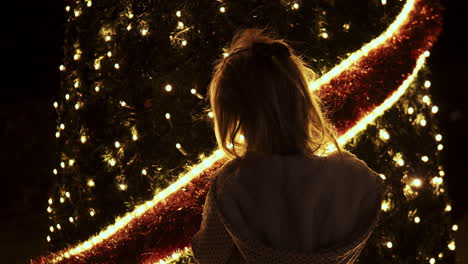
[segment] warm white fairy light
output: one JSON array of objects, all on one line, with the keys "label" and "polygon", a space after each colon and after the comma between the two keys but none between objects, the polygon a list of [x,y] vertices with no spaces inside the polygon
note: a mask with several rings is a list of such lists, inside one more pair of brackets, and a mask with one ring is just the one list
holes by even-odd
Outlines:
[{"label": "warm white fairy light", "polygon": [[58,108],[58,102],[54,102],[53,104],[54,108]]},{"label": "warm white fairy light", "polygon": [[62,168],[65,168],[65,163],[63,162],[61,162],[60,165]]},{"label": "warm white fairy light", "polygon": [[123,184],[119,184],[119,188],[124,191],[125,190],[127,189],[127,185]]},{"label": "warm white fairy light", "polygon": [[64,203],[65,201],[66,200],[62,197],[60,197],[60,200],[59,198],[60,203]]},{"label": "warm white fairy light", "polygon": [[74,13],[75,17],[77,17],[81,15],[81,11],[79,10],[75,10]]},{"label": "warm white fairy light", "polygon": [[115,63],[114,66],[115,69],[119,69],[120,67],[121,66],[117,63]]},{"label": "warm white fairy light", "polygon": [[413,178],[412,185],[415,187],[421,187],[422,183],[421,179],[417,178],[415,178],[414,180]]},{"label": "warm white fairy light", "polygon": [[75,222],[74,221],[73,217],[69,217],[69,222],[71,223]]},{"label": "warm white fairy light", "polygon": [[350,24],[346,23],[347,24],[343,24],[343,28],[346,32],[347,31],[350,29]]},{"label": "warm white fairy light", "polygon": [[420,120],[420,125],[424,127],[425,125],[426,127],[427,122],[424,118]]},{"label": "warm white fairy light", "polygon": [[437,148],[439,151],[443,150],[443,144],[438,144]]},{"label": "warm white fairy light", "polygon": [[386,245],[388,248],[392,248],[393,246],[392,242],[388,241],[386,244]]},{"label": "warm white fairy light", "polygon": [[98,92],[100,91],[100,87],[99,86],[95,86],[95,91]]},{"label": "warm white fairy light", "polygon": [[141,171],[142,175],[147,175],[147,170],[146,169],[142,169],[142,173]]},{"label": "warm white fairy light", "polygon": [[430,264],[435,264],[435,262],[436,262],[434,258],[431,258],[429,261]]},{"label": "warm white fairy light", "polygon": [[109,58],[112,56],[112,52],[110,51],[109,52],[108,50],[107,55]]},{"label": "warm white fairy light", "polygon": [[181,44],[183,45],[181,46],[186,46],[187,45],[187,41],[185,40],[183,40]]},{"label": "warm white fairy light", "polygon": [[439,174],[441,177],[445,176],[445,173],[442,169],[441,171],[440,169]]},{"label": "warm white fairy light", "polygon": [[53,203],[53,199],[50,197],[48,200],[48,204],[52,205]]},{"label": "warm white fairy light", "polygon": [[438,134],[435,136],[435,140],[438,142],[442,140],[442,135],[440,134]]},{"label": "warm white fairy light", "polygon": [[296,10],[299,9],[299,4],[298,3],[294,3],[292,7],[292,8]]},{"label": "warm white fairy light", "polygon": [[52,209],[49,205],[47,208],[47,212],[50,213],[52,212]]},{"label": "warm white fairy light", "polygon": [[431,109],[431,112],[435,114],[436,113],[437,113],[439,109],[438,106],[434,105]]},{"label": "warm white fairy light", "polygon": [[380,129],[379,132],[379,137],[383,140],[388,140],[390,137],[389,133],[384,129]]},{"label": "warm white fairy light", "polygon": [[65,97],[66,100],[69,100],[70,99],[70,95],[68,94],[66,94]]},{"label": "warm white fairy light", "polygon": [[68,13],[70,10],[70,6],[66,6],[65,9]]},{"label": "warm white fairy light", "polygon": [[166,113],[165,116],[166,119],[170,119],[171,115],[168,113]]},{"label": "warm white fairy light", "polygon": [[46,238],[48,243],[49,242],[51,241],[51,237],[48,235]]},{"label": "warm white fairy light", "polygon": [[111,36],[110,35],[106,35],[105,38],[106,43],[107,42],[111,40]]},{"label": "warm white fairy light", "polygon": [[165,90],[168,92],[172,91],[172,85],[168,84],[165,86]]},{"label": "warm white fairy light", "polygon": [[212,111],[208,112],[208,114],[209,118],[213,118],[214,117],[214,113]]},{"label": "warm white fairy light", "polygon": [[92,4],[91,0],[88,0],[87,3],[87,7],[91,7],[92,5]]},{"label": "warm white fairy light", "polygon": [[60,71],[64,71],[65,70],[65,66],[64,65],[60,65],[59,68]]},{"label": "warm white fairy light", "polygon": [[90,216],[92,216],[92,218],[95,214],[95,210],[91,208],[89,211]]},{"label": "warm white fairy light", "polygon": [[91,179],[89,181],[88,179],[87,185],[90,187],[94,187],[95,186],[95,182]]},{"label": "warm white fairy light", "polygon": [[381,0],[381,4],[384,5],[388,4],[387,3],[387,0]]},{"label": "warm white fairy light", "polygon": [[455,241],[451,241],[448,245],[448,248],[453,251],[456,249]]},{"label": "warm white fairy light", "polygon": [[381,210],[386,212],[389,211],[390,207],[390,202],[385,200],[383,202],[382,200],[381,206]]},{"label": "warm white fairy light", "polygon": [[69,198],[70,198],[70,192],[67,191],[65,194],[66,197]]},{"label": "warm white fairy light", "polygon": [[82,144],[86,143],[87,139],[86,136],[82,135],[80,138],[81,143],[84,143]]},{"label": "warm white fairy light", "polygon": [[426,88],[430,88],[431,86],[431,82],[428,80],[426,80],[424,84],[425,89]]},{"label": "warm white fairy light", "polygon": [[320,32],[320,37],[324,39],[328,39],[329,36],[327,32],[322,32],[321,34]]},{"label": "warm white fairy light", "polygon": [[58,230],[61,230],[61,226],[62,225],[58,224],[56,226]]},{"label": "warm white fairy light", "polygon": [[422,156],[421,159],[423,162],[427,162],[429,160],[428,156]]},{"label": "warm white fairy light", "polygon": [[420,223],[421,220],[420,217],[416,216],[414,219],[415,224],[416,223]]},{"label": "warm white fairy light", "polygon": [[60,137],[60,133],[58,130],[55,134],[56,138],[59,138]]},{"label": "warm white fairy light", "polygon": [[80,109],[80,103],[78,103],[80,102],[76,103],[74,107],[75,107],[76,110]]},{"label": "warm white fairy light", "polygon": [[422,99],[422,101],[428,105],[430,105],[431,101],[429,96],[428,95],[424,95]]},{"label": "warm white fairy light", "polygon": [[176,14],[177,17],[181,17],[181,11],[177,11]]},{"label": "warm white fairy light", "polygon": [[184,23],[181,21],[179,21],[177,27],[177,28],[182,29],[184,28]]},{"label": "warm white fairy light", "polygon": [[445,208],[446,213],[447,212],[449,212],[453,209],[452,208],[450,204],[447,204]]},{"label": "warm white fairy light", "polygon": [[52,226],[49,227],[50,232],[54,232],[54,227]]},{"label": "warm white fairy light", "polygon": [[118,148],[120,147],[120,143],[117,141],[115,141],[114,145],[117,149]]},{"label": "warm white fairy light", "polygon": [[61,130],[65,129],[65,126],[62,122],[59,127],[61,128],[59,129],[63,129]]},{"label": "warm white fairy light", "polygon": [[410,115],[414,113],[414,108],[413,107],[409,107],[407,110],[408,114],[410,114]]},{"label": "warm white fairy light", "polygon": [[457,231],[458,229],[458,225],[454,224],[452,227],[453,232],[454,231]]},{"label": "warm white fairy light", "polygon": [[127,29],[129,32],[132,28],[131,24],[128,24]]},{"label": "warm white fairy light", "polygon": [[69,159],[69,166],[73,166],[75,162],[75,160],[73,159]]},{"label": "warm white fairy light", "polygon": [[53,174],[57,175],[58,172],[57,169],[53,169]]},{"label": "warm white fairy light", "polygon": [[225,7],[220,7],[220,9],[219,9],[221,13],[225,13],[226,9]]},{"label": "warm white fairy light", "polygon": [[116,160],[113,158],[109,160],[110,167],[111,165],[112,167],[116,165]]},{"label": "warm white fairy light", "polygon": [[144,28],[141,30],[141,34],[142,36],[146,36],[148,32],[148,29]]}]

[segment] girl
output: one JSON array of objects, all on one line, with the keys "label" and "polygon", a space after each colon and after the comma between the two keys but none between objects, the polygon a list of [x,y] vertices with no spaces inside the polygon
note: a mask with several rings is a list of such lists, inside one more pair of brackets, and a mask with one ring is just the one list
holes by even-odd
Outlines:
[{"label": "girl", "polygon": [[[224,151],[230,161],[215,173],[205,201],[201,227],[192,240],[192,247],[196,261],[201,264],[246,263],[354,263],[379,220],[383,190],[381,178],[356,156],[340,148],[336,141],[335,130],[322,113],[319,100],[308,88],[308,83],[314,78],[314,74],[292,50],[284,40],[275,39],[258,28],[239,31],[233,38],[228,56],[216,63],[212,80],[209,86],[208,96],[214,115],[214,130],[219,148]],[[325,150],[332,143],[338,151],[325,156]]]}]

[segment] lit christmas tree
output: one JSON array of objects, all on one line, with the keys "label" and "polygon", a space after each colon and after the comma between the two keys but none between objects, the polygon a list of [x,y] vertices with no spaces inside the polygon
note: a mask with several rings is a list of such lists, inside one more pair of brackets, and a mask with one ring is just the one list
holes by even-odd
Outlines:
[{"label": "lit christmas tree", "polygon": [[62,95],[53,105],[57,111],[57,138],[60,148],[57,158],[57,167],[52,169],[56,181],[46,205],[51,228],[45,236],[50,245],[51,254],[33,261],[37,263],[160,263],[194,263],[189,243],[200,225],[205,196],[209,186],[205,178],[211,175],[224,163],[223,154],[216,150],[216,142],[212,127],[212,116],[204,97],[214,60],[227,55],[227,46],[237,28],[267,26],[289,41],[292,47],[305,56],[308,63],[321,77],[309,85],[333,111],[330,115],[340,134],[339,143],[369,164],[386,181],[386,196],[382,205],[383,215],[380,226],[374,231],[358,261],[364,263],[453,263],[455,244],[450,215],[451,202],[445,191],[444,169],[440,161],[443,150],[443,136],[437,125],[438,108],[431,99],[430,72],[423,64],[441,29],[440,5],[438,1],[421,0],[310,1],[145,1],[109,0],[97,2],[83,1],[68,1],[63,65],[59,66],[62,73]]}]

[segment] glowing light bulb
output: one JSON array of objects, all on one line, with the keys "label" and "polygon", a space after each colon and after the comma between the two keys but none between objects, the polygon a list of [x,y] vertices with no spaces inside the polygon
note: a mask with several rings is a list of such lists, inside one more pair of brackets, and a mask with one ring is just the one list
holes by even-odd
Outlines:
[{"label": "glowing light bulb", "polygon": [[321,37],[324,39],[328,39],[329,36],[327,32],[323,32],[320,34],[320,38]]},{"label": "glowing light bulb", "polygon": [[132,137],[132,138],[134,141],[138,140],[138,136],[134,134]]},{"label": "glowing light bulb", "polygon": [[454,231],[457,231],[458,229],[458,224],[457,226],[456,224],[452,226],[452,230]]},{"label": "glowing light bulb", "polygon": [[68,94],[66,94],[65,97],[66,100],[69,100],[70,99],[70,95]]},{"label": "glowing light bulb", "polygon": [[424,127],[425,125],[426,127],[427,121],[425,119],[421,119],[420,121],[420,125]]},{"label": "glowing light bulb", "polygon": [[294,7],[292,8],[297,10],[299,8],[299,4],[298,3],[294,3],[292,7]]},{"label": "glowing light bulb", "polygon": [[195,94],[196,93],[196,89],[191,88],[193,89],[189,90],[191,91],[191,94]]},{"label": "glowing light bulb", "polygon": [[49,205],[47,208],[47,212],[50,213],[52,212],[52,209]]},{"label": "glowing light bulb", "polygon": [[225,52],[222,54],[224,58],[228,57],[229,55],[229,53]]},{"label": "glowing light bulb", "polygon": [[347,31],[350,29],[350,24],[347,23],[343,25],[343,29]]},{"label": "glowing light bulb", "polygon": [[108,51],[107,54],[108,57],[111,57],[112,56],[112,52],[110,51]]},{"label": "glowing light bulb", "polygon": [[58,130],[55,134],[56,138],[59,138],[60,137],[60,133]]},{"label": "glowing light bulb", "polygon": [[445,174],[446,173],[442,170],[441,171],[440,169],[439,174],[442,178]]},{"label": "glowing light bulb", "polygon": [[58,108],[58,102],[54,102],[53,104],[54,108]]},{"label": "glowing light bulb", "polygon": [[402,160],[401,158],[397,160],[397,165],[402,166],[404,166],[405,163],[403,159]]},{"label": "glowing light bulb", "polygon": [[424,95],[426,96],[423,96],[422,101],[428,105],[429,105],[431,101],[430,100],[429,96],[428,95]]},{"label": "glowing light bulb", "polygon": [[56,226],[58,230],[61,230],[61,226],[62,225],[58,224]]},{"label": "glowing light bulb", "polygon": [[430,159],[426,156],[422,156],[421,159],[423,162],[426,162]]},{"label": "glowing light bulb", "polygon": [[415,223],[420,223],[420,217],[416,216],[414,219]]},{"label": "glowing light bulb", "polygon": [[64,65],[60,65],[59,68],[60,71],[64,71],[65,69]]},{"label": "glowing light bulb", "polygon": [[409,107],[407,112],[409,113],[407,114],[411,114],[410,115],[414,113],[414,108],[413,107]]},{"label": "glowing light bulb", "polygon": [[390,137],[389,133],[384,129],[380,129],[379,133],[379,137],[384,140],[388,140]]},{"label": "glowing light bulb", "polygon": [[187,41],[185,40],[183,40],[181,44],[183,45],[181,46],[186,46],[187,45]]},{"label": "glowing light bulb", "polygon": [[65,163],[63,162],[61,162],[60,165],[62,168],[65,168]]},{"label": "glowing light bulb", "polygon": [[211,110],[208,114],[209,117],[212,118],[214,117],[214,115],[212,111]]},{"label": "glowing light bulb", "polygon": [[51,205],[53,203],[53,199],[51,197],[48,199],[48,203]]},{"label": "glowing light bulb", "polygon": [[91,179],[87,182],[87,185],[90,187],[94,187],[95,186],[95,182]]},{"label": "glowing light bulb", "polygon": [[170,119],[170,114],[168,113],[166,113],[165,116],[166,119]]},{"label": "glowing light bulb", "polygon": [[70,198],[70,193],[67,191],[65,194],[66,197],[69,198]]},{"label": "glowing light bulb", "polygon": [[177,11],[176,14],[177,17],[181,17],[181,11]]},{"label": "glowing light bulb", "polygon": [[105,38],[106,43],[107,42],[111,40],[111,36],[110,35],[106,35]]},{"label": "glowing light bulb", "polygon": [[95,91],[98,92],[100,91],[100,87],[99,86],[95,86]]},{"label": "glowing light bulb", "polygon": [[449,212],[453,209],[452,208],[450,204],[447,204],[445,208],[446,213],[447,212]]},{"label": "glowing light bulb", "polygon": [[388,4],[387,3],[387,0],[381,0],[381,4],[384,5]]},{"label": "glowing light bulb", "polygon": [[74,221],[73,217],[69,217],[69,222],[71,223],[75,222]]},{"label": "glowing light bulb", "polygon": [[232,149],[233,148],[233,144],[231,143],[230,142],[227,146],[228,149]]},{"label": "glowing light bulb", "polygon": [[95,210],[91,208],[89,211],[90,216],[92,216],[92,218],[95,214]]},{"label": "glowing light bulb", "polygon": [[184,23],[181,21],[179,21],[177,26],[180,30],[181,29],[184,27]]},{"label": "glowing light bulb", "polygon": [[148,29],[145,28],[141,30],[141,34],[142,36],[146,36],[148,32]]},{"label": "glowing light bulb", "polygon": [[62,197],[60,197],[59,201],[60,199],[60,203],[64,203],[65,199]]},{"label": "glowing light bulb", "polygon": [[435,263],[435,259],[433,258],[431,258],[429,262],[431,263],[429,264],[434,264]]},{"label": "glowing light bulb", "polygon": [[117,141],[115,141],[115,144],[114,144],[116,148],[119,148],[120,147],[120,143]]},{"label": "glowing light bulb", "polygon": [[241,133],[239,137],[239,138],[241,142],[244,142],[245,138]]},{"label": "glowing light bulb", "polygon": [[220,7],[220,9],[219,9],[221,13],[225,13],[226,10],[225,7]]},{"label": "glowing light bulb", "polygon": [[442,135],[441,134],[437,134],[435,137],[435,140],[439,142],[440,141],[442,140]]},{"label": "glowing light bulb", "polygon": [[392,242],[388,241],[390,242],[387,242],[386,246],[389,248],[392,248],[393,245]]},{"label": "glowing light bulb", "polygon": [[390,209],[390,205],[388,201],[383,201],[381,205],[381,210],[386,212]]},{"label": "glowing light bulb", "polygon": [[416,187],[420,187],[422,185],[422,181],[418,178],[415,178],[414,180],[413,178],[412,185]]},{"label": "glowing light bulb", "polygon": [[73,166],[75,162],[75,160],[74,159],[70,159],[69,162],[69,166]]},{"label": "glowing light bulb", "polygon": [[112,158],[109,162],[110,166],[115,166],[116,162],[116,160]]},{"label": "glowing light bulb", "polygon": [[147,170],[145,169],[143,169],[142,172],[143,175],[147,175]]},{"label": "glowing light bulb", "polygon": [[82,144],[86,143],[87,139],[86,136],[82,135],[80,138],[81,143],[84,143]]},{"label": "glowing light bulb", "polygon": [[52,226],[49,227],[50,232],[54,232],[54,227]]},{"label": "glowing light bulb", "polygon": [[439,109],[438,106],[433,106],[431,109],[432,113],[434,113],[434,114],[438,112]]},{"label": "glowing light bulb", "polygon": [[51,241],[51,237],[49,236],[46,237],[48,243],[49,242]]},{"label": "glowing light bulb", "polygon": [[61,130],[62,129],[66,128],[65,127],[65,126],[62,122],[60,125]]},{"label": "glowing light bulb", "polygon": [[439,151],[443,150],[443,145],[442,144],[438,144],[437,148]]},{"label": "glowing light bulb", "polygon": [[90,7],[92,6],[92,2],[90,0],[87,2],[87,6]]},{"label": "glowing light bulb", "polygon": [[443,252],[439,253],[438,257],[441,258],[443,257],[443,253],[441,253]]},{"label": "glowing light bulb", "polygon": [[165,87],[165,90],[168,92],[172,91],[172,86],[169,84],[168,83]]},{"label": "glowing light bulb", "polygon": [[74,13],[75,17],[81,16],[79,15],[81,14],[80,10],[75,10]]},{"label": "glowing light bulb", "polygon": [[101,67],[100,62],[96,62],[94,65],[95,70],[99,70]]},{"label": "glowing light bulb", "polygon": [[70,10],[70,6],[66,6],[65,9],[68,13]]},{"label": "glowing light bulb", "polygon": [[128,24],[127,29],[129,32],[132,28],[131,24]]},{"label": "glowing light bulb", "polygon": [[115,63],[114,66],[115,69],[119,69],[120,67],[121,66],[117,63]]},{"label": "glowing light bulb", "polygon": [[428,80],[426,80],[424,84],[425,89],[426,88],[430,88],[431,86],[431,82]]},{"label": "glowing light bulb", "polygon": [[128,18],[131,19],[134,17],[133,13],[129,12],[128,14]]},{"label": "glowing light bulb", "polygon": [[75,109],[78,110],[80,107],[80,103],[76,103],[75,105]]},{"label": "glowing light bulb", "polygon": [[119,184],[119,188],[122,190],[126,190],[127,189],[127,185],[123,184]]},{"label": "glowing light bulb", "polygon": [[456,249],[455,241],[451,241],[448,245],[448,248],[453,251]]}]

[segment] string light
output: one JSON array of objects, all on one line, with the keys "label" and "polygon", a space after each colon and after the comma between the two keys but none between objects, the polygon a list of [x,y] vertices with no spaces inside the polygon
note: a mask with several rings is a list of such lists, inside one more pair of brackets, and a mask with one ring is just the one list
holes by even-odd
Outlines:
[{"label": "string light", "polygon": [[147,175],[147,170],[146,169],[142,169],[142,175]]},{"label": "string light", "polygon": [[443,145],[442,144],[438,144],[437,148],[439,151],[443,150]]},{"label": "string light", "polygon": [[388,4],[387,3],[387,0],[381,0],[381,4],[384,5]]},{"label": "string light", "polygon": [[458,225],[454,224],[452,227],[453,232],[454,231],[457,231],[458,229]]},{"label": "string light", "polygon": [[87,6],[90,7],[92,6],[92,4],[91,0],[90,0],[88,1],[87,2]]},{"label": "string light", "polygon": [[141,30],[141,34],[142,36],[146,36],[148,32],[148,29],[145,28]]},{"label": "string light", "polygon": [[424,86],[426,89],[431,87],[431,82],[428,80],[427,79],[424,83]]},{"label": "string light", "polygon": [[165,114],[165,118],[169,120],[170,119],[170,115],[171,114],[167,113]]},{"label": "string light", "polygon": [[110,51],[109,52],[108,50],[107,55],[109,58],[112,56],[112,52]]},{"label": "string light", "polygon": [[65,194],[66,197],[69,198],[70,198],[70,193],[67,191]]},{"label": "string light", "polygon": [[434,114],[438,112],[439,109],[438,106],[436,106],[434,105],[431,110],[433,112],[431,113],[435,113]]},{"label": "string light", "polygon": [[415,223],[420,223],[420,217],[416,216],[414,219]]},{"label": "string light", "polygon": [[54,102],[53,105],[54,108],[58,108],[58,102]]},{"label": "string light", "polygon": [[95,210],[91,208],[89,211],[90,216],[93,217],[95,214]]},{"label": "string light", "polygon": [[75,10],[74,13],[75,17],[77,17],[81,15],[81,11],[79,10]]},{"label": "string light", "polygon": [[346,32],[347,31],[350,29],[350,24],[346,23],[347,24],[343,24],[343,28]]},{"label": "string light", "polygon": [[119,69],[120,67],[121,66],[117,63],[115,63],[114,66],[115,69]]},{"label": "string light", "polygon": [[410,115],[414,113],[414,108],[413,107],[409,107],[407,111],[409,113],[407,114],[411,114]]},{"label": "string light", "polygon": [[82,144],[86,143],[87,139],[86,136],[82,135],[80,138],[80,140]]},{"label": "string light", "polygon": [[452,241],[448,244],[448,248],[453,251],[456,249],[455,242],[456,241]]},{"label": "string light", "polygon": [[95,91],[98,92],[100,91],[100,87],[99,86],[95,86]]},{"label": "string light", "polygon": [[429,264],[434,264],[435,263],[435,259],[433,258],[431,258],[429,262],[431,263]]},{"label": "string light", "polygon": [[111,158],[109,162],[110,166],[112,166],[112,167],[116,165],[116,161],[113,157],[112,160]]},{"label": "string light", "polygon": [[55,134],[56,138],[59,138],[60,137],[60,133],[58,130]]},{"label": "string light", "polygon": [[60,65],[59,68],[60,71],[64,71],[65,70],[65,66],[64,65]]},{"label": "string light", "polygon": [[65,9],[68,13],[70,10],[70,6],[66,6]]},{"label": "string light", "polygon": [[181,11],[177,11],[176,14],[177,17],[181,17]]},{"label": "string light", "polygon": [[439,174],[441,177],[445,176],[445,173],[442,169],[441,171],[440,169]]},{"label": "string light", "polygon": [[165,90],[168,92],[172,91],[172,86],[169,84],[168,83],[165,87]]},{"label": "string light", "polygon": [[425,125],[426,127],[427,122],[424,118],[420,120],[420,125],[424,127]]},{"label": "string light", "polygon": [[131,24],[128,24],[127,29],[129,32],[132,28]]},{"label": "string light", "polygon": [[65,127],[65,126],[62,122],[60,125],[60,129],[62,129],[62,131]]},{"label": "string light", "polygon": [[176,147],[183,155],[187,155],[187,152],[183,149],[179,143],[176,143]]},{"label": "string light", "polygon": [[209,113],[208,111],[208,116],[209,118],[213,118],[214,116],[214,114],[211,110]]},{"label": "string light", "polygon": [[90,187],[94,187],[95,186],[95,182],[91,179],[87,182],[87,185]]},{"label": "string light", "polygon": [[320,35],[320,37],[324,39],[328,39],[329,36],[327,32],[322,32]]},{"label": "string light", "polygon": [[183,45],[181,46],[186,46],[187,45],[187,41],[185,40],[183,40],[181,44]]},{"label": "string light", "polygon": [[105,41],[108,42],[111,40],[111,36],[110,35],[106,35],[105,37]]},{"label": "string light", "polygon": [[421,159],[423,162],[426,162],[430,159],[426,156],[422,156]]},{"label": "string light", "polygon": [[50,232],[54,232],[54,227],[52,226],[49,227]]},{"label": "string light", "polygon": [[61,230],[61,226],[62,225],[58,224],[56,226],[58,230]]},{"label": "string light", "polygon": [[79,102],[75,104],[75,108],[76,110],[80,109],[80,105],[81,105]]},{"label": "string light", "polygon": [[69,166],[73,166],[75,162],[75,160],[74,159],[70,159],[69,162]]},{"label": "string light", "polygon": [[127,189],[127,185],[123,184],[119,184],[119,188],[124,191]]},{"label": "string light", "polygon": [[74,221],[73,217],[69,217],[69,222],[71,223],[75,222]]},{"label": "string light", "polygon": [[62,168],[65,168],[65,163],[63,162],[61,162],[60,165]]},{"label": "string light", "polygon": [[450,204],[447,204],[445,208],[446,213],[447,212],[449,212],[453,209],[452,208]]},{"label": "string light", "polygon": [[177,27],[179,29],[183,29],[184,27],[184,23],[181,21],[179,21]]},{"label": "string light", "polygon": [[292,9],[296,9],[295,10],[299,9],[299,4],[298,3],[294,3],[292,7]]},{"label": "string light", "polygon": [[435,136],[435,140],[438,142],[442,140],[442,135],[440,134],[438,134]]},{"label": "string light", "polygon": [[47,208],[47,212],[50,213],[52,212],[52,209],[49,205]]},{"label": "string light", "polygon": [[61,202],[59,203],[64,203],[65,199],[62,197],[60,197],[59,201]]},{"label": "string light", "polygon": [[120,143],[117,141],[115,141],[115,144],[114,144],[116,148],[119,148],[120,147]]},{"label": "string light", "polygon": [[51,241],[51,237],[48,235],[46,238],[48,243],[49,242]]},{"label": "string light", "polygon": [[225,13],[226,9],[225,7],[220,7],[220,9],[219,9],[221,13]]},{"label": "string light", "polygon": [[415,187],[421,187],[422,183],[421,179],[417,178],[415,178],[414,180],[413,178],[412,185]]},{"label": "string light", "polygon": [[70,95],[68,94],[67,95],[66,93],[65,98],[67,101],[70,99]]},{"label": "string light", "polygon": [[388,248],[392,248],[393,246],[392,241],[391,243],[390,241],[386,243],[386,245]]},{"label": "string light", "polygon": [[428,105],[430,105],[431,101],[428,95],[424,95],[426,96],[423,96],[422,101]]},{"label": "string light", "polygon": [[51,206],[53,202],[53,201],[54,200],[50,197],[48,200],[48,202]]},{"label": "string light", "polygon": [[388,140],[390,137],[389,133],[384,129],[380,129],[379,133],[379,137],[383,140]]}]

